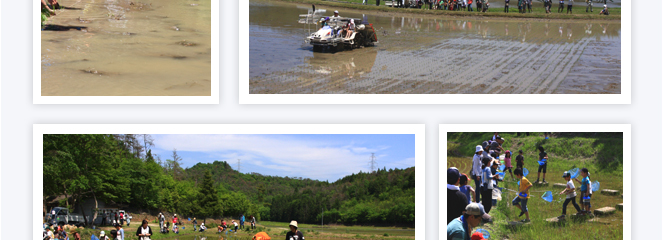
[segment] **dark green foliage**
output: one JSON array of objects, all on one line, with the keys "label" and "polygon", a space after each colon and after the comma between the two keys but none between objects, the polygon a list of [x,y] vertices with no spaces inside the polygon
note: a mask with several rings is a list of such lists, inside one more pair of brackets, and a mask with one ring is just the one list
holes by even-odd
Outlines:
[{"label": "dark green foliage", "polygon": [[[372,173],[360,173],[347,176],[333,183],[308,179],[285,177],[267,176],[256,173],[244,174],[232,169],[227,162],[199,163],[187,169],[178,169],[177,161],[155,159],[150,150],[138,143],[136,135],[44,135],[44,199],[66,194],[73,195],[76,201],[89,197],[95,192],[97,199],[130,205],[132,209],[155,210],[179,213],[183,217],[213,218],[226,217],[238,218],[243,213],[247,219],[253,215],[258,220],[289,222],[294,219],[301,223],[319,224],[323,219],[325,224],[358,224],[414,226],[415,168],[401,169],[380,169]],[[65,206],[77,204],[65,202]],[[174,150],[173,157],[178,157]]]}]

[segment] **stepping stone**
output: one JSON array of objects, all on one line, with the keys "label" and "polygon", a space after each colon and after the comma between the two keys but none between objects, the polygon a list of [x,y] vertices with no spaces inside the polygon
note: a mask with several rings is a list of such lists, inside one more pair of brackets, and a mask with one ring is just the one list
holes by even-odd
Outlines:
[{"label": "stepping stone", "polygon": [[618,190],[602,189],[601,192],[602,194],[611,195],[618,195],[619,193],[619,191]]},{"label": "stepping stone", "polygon": [[552,185],[554,186],[552,187],[557,188],[566,188],[566,184],[560,183],[556,183]]},{"label": "stepping stone", "polygon": [[[554,218],[550,218],[546,219],[547,222],[552,223],[560,223],[565,221],[567,219],[561,219],[557,217],[552,217]],[[567,217],[568,219],[568,216]]]},{"label": "stepping stone", "polygon": [[618,210],[623,210],[623,203],[619,203],[621,204],[617,204],[616,207]]},{"label": "stepping stone", "polygon": [[616,210],[615,208],[611,207],[605,207],[598,209],[594,210],[594,214],[601,215],[610,214],[615,212]]}]

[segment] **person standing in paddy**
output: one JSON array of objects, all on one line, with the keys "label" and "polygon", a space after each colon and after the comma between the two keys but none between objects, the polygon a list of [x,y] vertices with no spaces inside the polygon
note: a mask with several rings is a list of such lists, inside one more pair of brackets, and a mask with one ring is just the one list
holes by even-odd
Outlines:
[{"label": "person standing in paddy", "polygon": [[593,12],[593,5],[592,1],[594,0],[586,0],[587,5],[586,10],[586,12]]}]

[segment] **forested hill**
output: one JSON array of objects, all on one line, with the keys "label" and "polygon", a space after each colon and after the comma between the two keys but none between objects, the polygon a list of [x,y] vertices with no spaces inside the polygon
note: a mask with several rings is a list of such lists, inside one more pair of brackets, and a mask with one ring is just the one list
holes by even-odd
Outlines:
[{"label": "forested hill", "polygon": [[255,215],[257,219],[288,222],[294,220],[304,223],[320,223],[323,211],[325,223],[376,225],[399,225],[414,226],[415,167],[404,169],[383,169],[370,173],[360,173],[347,176],[333,183],[290,177],[264,176],[256,173],[248,174],[236,172],[227,162],[199,163],[187,169],[180,167],[181,158],[175,152],[165,160],[151,154],[149,141],[141,141],[140,135],[44,135],[44,202],[59,196],[67,196],[60,205],[72,208],[87,198],[94,198],[108,202],[128,205],[131,211],[165,211],[189,217],[236,217],[241,214]]},{"label": "forested hill", "polygon": [[253,208],[257,208],[262,219],[277,221],[289,221],[293,219],[298,219],[303,222],[319,223],[322,217],[321,212],[325,209],[324,218],[325,222],[344,224],[367,224],[414,225],[414,198],[415,174],[414,167],[406,169],[382,169],[372,173],[360,173],[347,176],[333,183],[308,179],[286,177],[266,176],[256,173],[246,174],[235,171],[227,162],[217,161],[211,163],[199,163],[185,170],[186,180],[195,182],[199,182],[205,171],[209,170],[221,193],[240,193],[248,199]]}]

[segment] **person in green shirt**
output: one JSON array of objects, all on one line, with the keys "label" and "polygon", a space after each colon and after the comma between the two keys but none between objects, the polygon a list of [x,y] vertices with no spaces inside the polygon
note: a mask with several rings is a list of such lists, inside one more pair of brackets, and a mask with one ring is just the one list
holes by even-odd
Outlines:
[{"label": "person in green shirt", "polygon": [[482,220],[485,213],[481,210],[481,206],[477,203],[471,203],[466,206],[464,214],[461,216],[452,220],[447,226],[447,240],[470,240],[470,234],[475,227],[479,226]]}]

